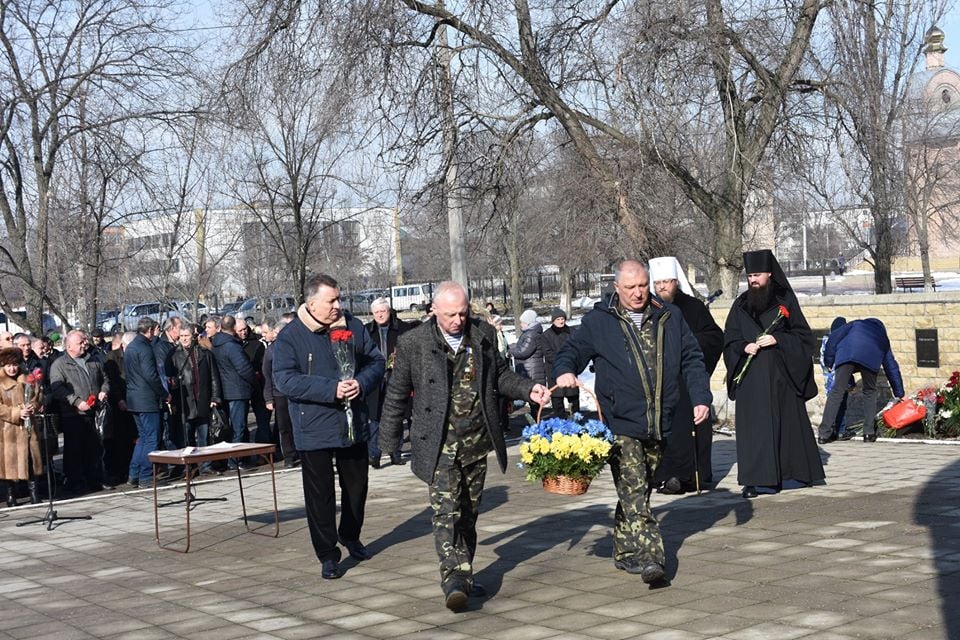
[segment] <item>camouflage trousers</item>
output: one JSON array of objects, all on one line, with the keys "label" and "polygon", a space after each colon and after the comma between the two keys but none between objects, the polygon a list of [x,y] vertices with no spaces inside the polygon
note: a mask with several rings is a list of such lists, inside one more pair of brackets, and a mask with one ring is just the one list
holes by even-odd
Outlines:
[{"label": "camouflage trousers", "polygon": [[654,440],[639,440],[626,436],[616,435],[610,465],[619,499],[616,507],[614,535],[614,560],[620,560],[635,556],[642,562],[652,561],[665,564],[664,548],[658,522],[650,508],[650,498],[654,485],[654,475],[663,455],[662,443]]},{"label": "camouflage trousers", "polygon": [[476,526],[487,469],[486,456],[472,463],[462,464],[459,459],[448,461],[442,457],[429,486],[430,503],[433,511],[432,527],[436,550],[439,557],[441,585],[445,592],[447,587],[458,582],[468,587],[472,585],[473,575],[472,564],[477,544]]}]

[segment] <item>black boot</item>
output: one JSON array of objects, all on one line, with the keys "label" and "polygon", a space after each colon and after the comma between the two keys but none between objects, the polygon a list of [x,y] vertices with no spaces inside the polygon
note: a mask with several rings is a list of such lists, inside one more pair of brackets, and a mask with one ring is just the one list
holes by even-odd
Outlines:
[{"label": "black boot", "polygon": [[15,507],[16,505],[15,494],[14,489],[15,485],[13,481],[8,481],[6,484],[6,503],[7,507]]},{"label": "black boot", "polygon": [[28,480],[28,488],[30,499],[30,504],[36,504],[40,503],[40,499],[38,493],[38,489],[36,480]]}]

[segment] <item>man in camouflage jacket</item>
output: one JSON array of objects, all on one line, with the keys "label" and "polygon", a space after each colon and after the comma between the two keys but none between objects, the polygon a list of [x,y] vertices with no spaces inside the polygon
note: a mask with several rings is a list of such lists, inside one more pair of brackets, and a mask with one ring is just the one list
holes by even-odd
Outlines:
[{"label": "man in camouflage jacket", "polygon": [[434,317],[399,338],[393,372],[386,390],[379,435],[381,450],[394,451],[400,440],[405,407],[413,392],[413,410],[410,431],[412,450],[411,467],[416,476],[428,484],[433,515],[432,524],[446,606],[452,610],[463,609],[469,595],[484,596],[483,588],[473,578],[472,565],[477,542],[476,524],[486,472],[488,451],[495,450],[501,471],[507,469],[500,396],[545,403],[551,400],[547,388],[510,371],[507,361],[498,353],[496,337],[492,325],[468,317],[468,296],[458,283],[446,282],[437,286],[433,303]]}]

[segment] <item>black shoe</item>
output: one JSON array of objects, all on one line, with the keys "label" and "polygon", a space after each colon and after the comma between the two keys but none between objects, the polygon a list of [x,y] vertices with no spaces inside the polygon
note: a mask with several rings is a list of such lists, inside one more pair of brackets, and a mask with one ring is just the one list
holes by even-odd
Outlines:
[{"label": "black shoe", "polygon": [[663,485],[658,489],[658,493],[669,495],[681,495],[685,493],[683,485],[678,477],[671,477],[663,483]]},{"label": "black shoe", "polygon": [[139,480],[136,478],[129,478],[127,482],[127,485],[132,488],[138,488],[139,486]]},{"label": "black shoe", "polygon": [[626,571],[627,573],[634,574],[641,574],[644,568],[640,563],[636,557],[630,556],[614,561],[615,568]]},{"label": "black shoe", "polygon": [[469,591],[469,595],[472,597],[487,597],[487,591],[483,584],[476,580],[474,580]]},{"label": "black shoe", "polygon": [[740,495],[745,498],[756,498],[759,494],[754,486],[745,486]]},{"label": "black shoe", "polygon": [[838,437],[836,433],[832,433],[827,437],[818,437],[818,444],[827,444],[836,441]]},{"label": "black shoe", "polygon": [[658,582],[664,579],[666,575],[664,566],[662,564],[655,562],[648,562],[643,567],[640,573],[641,579],[645,584],[649,584]]},{"label": "black shoe", "polygon": [[466,607],[468,600],[467,588],[461,584],[457,584],[445,591],[445,607],[452,611],[458,611]]},{"label": "black shoe", "polygon": [[291,458],[285,458],[283,462],[285,469],[290,469],[294,468],[298,465],[299,461],[295,459]]},{"label": "black shoe", "polygon": [[369,466],[374,469],[381,469],[381,461],[379,456],[375,457],[369,457]]},{"label": "black shoe", "polygon": [[841,441],[846,441],[850,440],[855,436],[854,432],[850,431],[844,431],[843,433],[838,435],[837,439]]},{"label": "black shoe", "polygon": [[876,442],[877,438],[878,437],[876,433],[871,433],[873,434],[864,434],[863,437],[863,441],[866,442]]},{"label": "black shoe", "polygon": [[38,493],[38,488],[36,480],[29,480],[28,483],[28,489],[30,497],[30,504],[39,504],[40,500]]},{"label": "black shoe", "polygon": [[327,579],[338,579],[343,575],[338,560],[326,560],[322,562],[322,578]]},{"label": "black shoe", "polygon": [[17,505],[14,493],[14,489],[12,486],[8,485],[6,496],[6,506],[9,508],[15,507]]},{"label": "black shoe", "polygon": [[390,455],[390,460],[392,465],[397,466],[402,466],[406,464],[402,457],[401,453],[394,453]]},{"label": "black shoe", "polygon": [[347,549],[350,556],[357,561],[363,561],[372,557],[372,555],[360,541],[351,541],[349,542],[340,540],[341,542]]}]

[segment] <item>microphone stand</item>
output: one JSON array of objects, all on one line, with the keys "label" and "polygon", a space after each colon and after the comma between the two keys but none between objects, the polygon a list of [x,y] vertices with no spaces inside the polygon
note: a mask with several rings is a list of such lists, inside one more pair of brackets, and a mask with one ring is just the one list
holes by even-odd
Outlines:
[{"label": "microphone stand", "polygon": [[[17,523],[17,528],[33,524],[47,524],[46,530],[51,531],[57,526],[54,522],[76,520],[91,520],[93,516],[59,516],[54,507],[54,474],[50,446],[44,442],[45,473],[47,477],[48,497],[48,510],[42,518],[37,518]],[[33,417],[39,418],[43,428],[44,440],[49,442],[48,433],[48,420],[52,422],[54,415],[42,413]],[[52,433],[56,434],[55,428]]]}]

